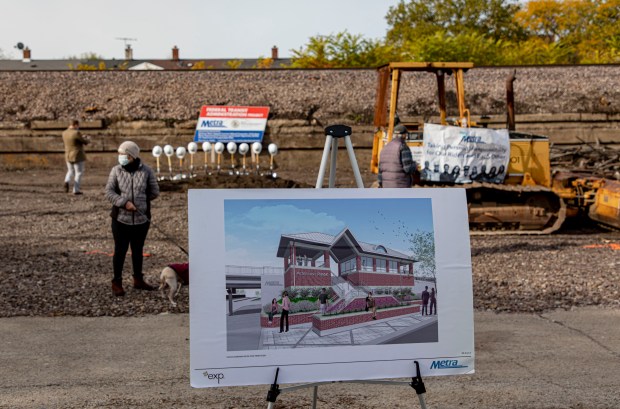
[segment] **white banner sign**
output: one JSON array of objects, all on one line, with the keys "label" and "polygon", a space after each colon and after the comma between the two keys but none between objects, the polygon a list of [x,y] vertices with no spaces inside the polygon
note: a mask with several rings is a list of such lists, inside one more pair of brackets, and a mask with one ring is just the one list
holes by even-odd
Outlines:
[{"label": "white banner sign", "polygon": [[[415,377],[415,361],[419,361],[422,377],[474,373],[473,297],[467,209],[465,189],[449,189],[220,189],[190,190],[188,195],[189,241],[192,282],[190,289],[190,379],[192,387],[216,387],[273,383],[277,367],[279,371],[278,384],[290,383]],[[264,267],[283,269],[281,277],[265,277],[262,281],[264,287],[261,308],[228,315],[225,288],[235,284],[226,282],[226,265],[252,272]],[[436,280],[420,288],[414,281],[420,258],[434,266]],[[276,314],[264,306],[276,297]],[[278,292],[283,286],[288,295]]]},{"label": "white banner sign", "polygon": [[510,145],[508,131],[483,128],[465,128],[432,124],[424,124],[423,163],[421,174],[421,180],[452,183],[460,183],[483,182],[500,183],[504,180],[510,157]]}]

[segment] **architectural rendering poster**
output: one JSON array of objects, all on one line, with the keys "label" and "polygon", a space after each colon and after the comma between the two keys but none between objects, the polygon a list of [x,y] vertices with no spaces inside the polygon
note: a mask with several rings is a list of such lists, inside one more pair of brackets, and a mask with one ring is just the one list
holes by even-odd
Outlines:
[{"label": "architectural rendering poster", "polygon": [[504,180],[510,157],[510,148],[509,135],[507,129],[467,128],[429,124],[424,124],[424,131],[423,154],[421,176],[423,180],[457,183],[485,182],[500,183]]},{"label": "architectural rendering poster", "polygon": [[310,382],[408,377],[415,375],[414,361],[418,361],[423,376],[474,373],[473,307],[467,206],[464,189],[323,189],[189,190],[189,239],[192,282],[190,289],[190,349],[191,383],[195,388],[273,383],[276,369],[280,367],[278,383]]}]

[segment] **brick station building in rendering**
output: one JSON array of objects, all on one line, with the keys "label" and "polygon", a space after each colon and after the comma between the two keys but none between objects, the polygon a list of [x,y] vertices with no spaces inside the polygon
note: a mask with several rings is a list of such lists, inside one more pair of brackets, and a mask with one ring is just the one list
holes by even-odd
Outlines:
[{"label": "brick station building in rendering", "polygon": [[284,259],[284,284],[286,288],[293,287],[328,287],[332,285],[330,260],[333,259],[337,263],[338,275],[355,287],[373,288],[378,287],[413,287],[414,283],[413,272],[414,259],[402,253],[379,244],[372,244],[358,241],[349,229],[345,228],[337,236],[318,232],[281,235],[277,255]]},{"label": "brick station building in rendering", "polygon": [[[317,304],[316,310],[303,310],[290,315],[290,325],[312,323],[312,330],[321,336],[326,335],[365,324],[374,320],[387,319],[420,312],[420,301],[412,299],[411,292],[414,285],[413,265],[416,260],[398,251],[379,244],[366,243],[358,240],[349,229],[346,228],[336,235],[315,232],[281,235],[276,256],[284,259],[284,285],[287,290],[298,290],[324,288],[331,288],[334,292],[324,313],[319,313]],[[265,311],[261,316],[261,328],[278,328],[280,317],[278,313],[270,322]],[[377,309],[375,317],[372,310],[365,309],[366,303],[365,297],[369,291],[373,292]],[[332,267],[337,274],[332,274]]]}]

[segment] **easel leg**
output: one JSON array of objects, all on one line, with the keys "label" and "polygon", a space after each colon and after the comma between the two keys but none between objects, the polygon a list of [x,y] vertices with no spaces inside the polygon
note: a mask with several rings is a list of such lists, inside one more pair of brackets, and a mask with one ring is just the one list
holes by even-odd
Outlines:
[{"label": "easel leg", "polygon": [[317,405],[318,391],[318,385],[315,385],[313,389],[313,400],[312,409],[316,409]]},{"label": "easel leg", "polygon": [[426,391],[425,386],[422,380],[420,372],[419,365],[418,361],[414,361],[416,368],[416,377],[412,377],[412,382],[411,380],[410,386],[415,390],[420,402],[421,409],[426,409],[426,403],[425,405],[424,395]]},{"label": "easel leg", "polygon": [[345,138],[345,143],[353,171],[356,182],[358,188],[364,188],[363,182],[361,176],[357,162],[355,156],[352,144],[349,136],[347,135]]},{"label": "easel leg", "polygon": [[335,184],[336,173],[337,167],[337,162],[338,144],[339,146],[338,138],[332,138],[331,155],[330,169],[329,184],[329,188],[334,188]]},{"label": "easel leg", "polygon": [[278,396],[281,392],[291,391],[313,387],[312,409],[317,409],[318,393],[318,386],[322,384],[345,383],[360,383],[369,384],[392,385],[408,385],[415,390],[419,400],[421,409],[427,409],[424,397],[426,390],[420,374],[419,365],[418,361],[414,361],[416,368],[416,376],[411,378],[411,382],[382,380],[342,381],[337,381],[315,382],[293,386],[281,389],[277,382],[278,380],[279,368],[276,369],[274,381],[270,388],[267,395],[268,409],[275,409],[275,403]]},{"label": "easel leg", "polygon": [[326,136],[325,144],[319,171],[315,188],[319,189],[322,188],[323,181],[327,164],[329,150],[332,144],[332,138],[331,134]]},{"label": "easel leg", "polygon": [[268,405],[268,409],[275,409],[275,402],[277,398],[281,391],[277,382],[279,371],[279,367],[277,367],[275,375],[274,382],[271,386],[270,390],[268,392],[266,400],[269,402]]}]

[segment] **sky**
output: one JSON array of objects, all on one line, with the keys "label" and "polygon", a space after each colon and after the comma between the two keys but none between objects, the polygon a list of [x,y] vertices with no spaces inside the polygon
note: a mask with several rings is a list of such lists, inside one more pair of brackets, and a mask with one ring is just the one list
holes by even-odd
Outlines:
[{"label": "sky", "polygon": [[374,39],[385,37],[387,30],[386,15],[390,6],[398,5],[398,0],[178,0],[106,0],[102,1],[80,0],[0,0],[0,49],[6,58],[21,59],[21,52],[14,47],[20,42],[32,50],[32,59],[60,59],[92,52],[106,58],[124,59],[125,41],[117,38],[130,38],[134,59],[166,59],[171,57],[171,49],[176,45],[180,50],[180,58],[220,58],[225,59],[270,57],[273,45],[279,47],[279,58],[291,57],[290,49],[298,49],[307,43],[311,36],[333,34],[347,30],[351,33]]},{"label": "sky", "polygon": [[317,200],[305,199],[303,200],[226,200],[224,213],[226,260],[226,264],[253,266],[270,266],[283,267],[283,260],[276,257],[281,234],[292,234],[316,232],[335,235],[347,227],[359,241],[374,244],[380,244],[411,256],[407,236],[417,230],[433,232],[431,199],[347,199]]}]

